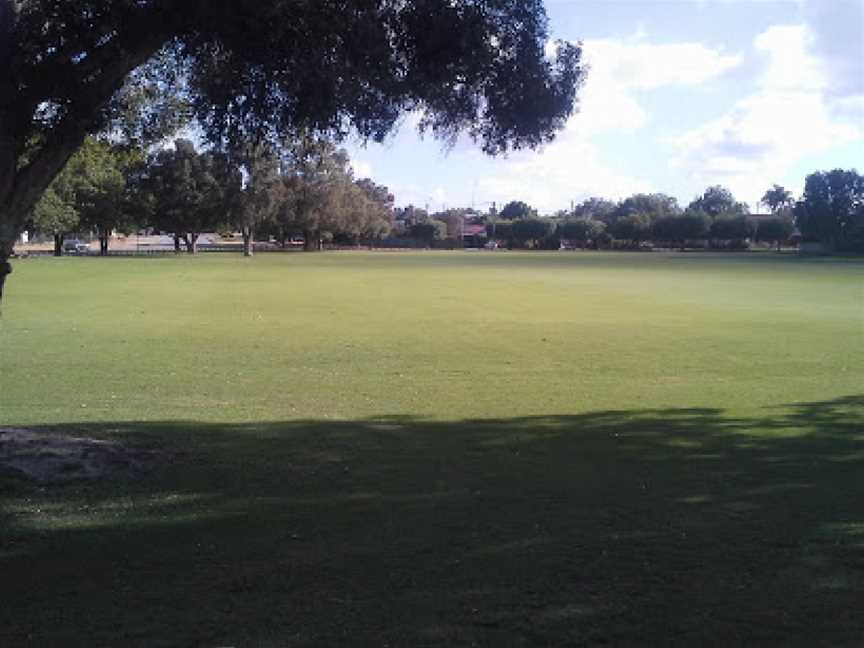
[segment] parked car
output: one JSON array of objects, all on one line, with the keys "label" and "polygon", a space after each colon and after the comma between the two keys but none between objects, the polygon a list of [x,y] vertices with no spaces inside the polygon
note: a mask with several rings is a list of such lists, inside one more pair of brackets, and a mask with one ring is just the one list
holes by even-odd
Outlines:
[{"label": "parked car", "polygon": [[63,246],[64,252],[68,254],[86,254],[90,248],[89,244],[78,239],[69,239],[64,241]]}]

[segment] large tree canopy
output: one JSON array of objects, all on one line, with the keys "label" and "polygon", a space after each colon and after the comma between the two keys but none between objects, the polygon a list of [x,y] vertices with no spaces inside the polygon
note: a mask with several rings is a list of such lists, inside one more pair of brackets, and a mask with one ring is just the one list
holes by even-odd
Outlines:
[{"label": "large tree canopy", "polygon": [[[29,211],[87,134],[107,127],[118,112],[140,102],[142,94],[122,90],[129,77],[151,90],[180,81],[196,116],[214,142],[253,135],[285,135],[301,129],[344,136],[352,127],[363,136],[382,139],[406,111],[419,111],[421,127],[447,139],[465,132],[490,153],[538,145],[552,138],[573,110],[584,72],[579,45],[559,43],[553,56],[547,55],[547,18],[540,0],[225,0],[0,0],[0,171],[0,262],[4,263]],[[148,61],[156,67],[154,74],[136,74]]]}]

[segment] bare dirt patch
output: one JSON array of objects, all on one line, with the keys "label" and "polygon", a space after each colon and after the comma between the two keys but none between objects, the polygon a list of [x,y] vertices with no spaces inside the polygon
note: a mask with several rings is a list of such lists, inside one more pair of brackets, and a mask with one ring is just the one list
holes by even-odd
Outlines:
[{"label": "bare dirt patch", "polygon": [[132,448],[120,442],[80,437],[73,437],[18,429],[0,428],[0,473],[6,473],[43,483],[63,483],[76,480],[93,480],[107,478],[121,478],[138,477],[149,471],[165,457],[161,451]]}]

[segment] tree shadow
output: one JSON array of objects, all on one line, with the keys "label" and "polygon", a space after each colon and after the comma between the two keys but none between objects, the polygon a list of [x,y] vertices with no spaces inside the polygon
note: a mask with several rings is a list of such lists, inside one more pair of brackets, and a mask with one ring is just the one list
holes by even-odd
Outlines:
[{"label": "tree shadow", "polygon": [[577,415],[443,422],[395,416],[359,421],[299,421],[239,424],[125,422],[43,428],[55,433],[120,438],[138,446],[167,448],[173,461],[140,480],[43,487],[8,478],[0,479],[0,643],[166,645],[564,645],[590,643],[796,642],[855,643],[864,633],[860,604],[864,597],[864,395],[829,401],[778,406],[759,418],[731,417],[716,409],[602,411]]}]

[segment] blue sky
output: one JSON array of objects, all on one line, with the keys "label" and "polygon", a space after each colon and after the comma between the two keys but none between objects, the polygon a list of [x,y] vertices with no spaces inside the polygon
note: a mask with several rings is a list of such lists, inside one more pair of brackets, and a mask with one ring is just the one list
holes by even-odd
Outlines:
[{"label": "blue sky", "polygon": [[348,143],[357,176],[369,176],[391,188],[398,204],[428,205],[433,209],[472,205],[482,209],[516,199],[527,201],[548,213],[590,196],[618,198],[640,191],[659,191],[675,195],[684,205],[710,184],[723,184],[754,208],[757,200],[775,181],[799,193],[806,174],[814,170],[841,167],[864,169],[864,0],[790,0],[781,2],[749,0],[546,0],[553,37],[582,42],[591,70],[580,96],[580,109],[554,143],[537,152],[522,152],[491,160],[468,142],[460,142],[450,151],[439,142],[417,136],[411,116],[384,145]]}]

